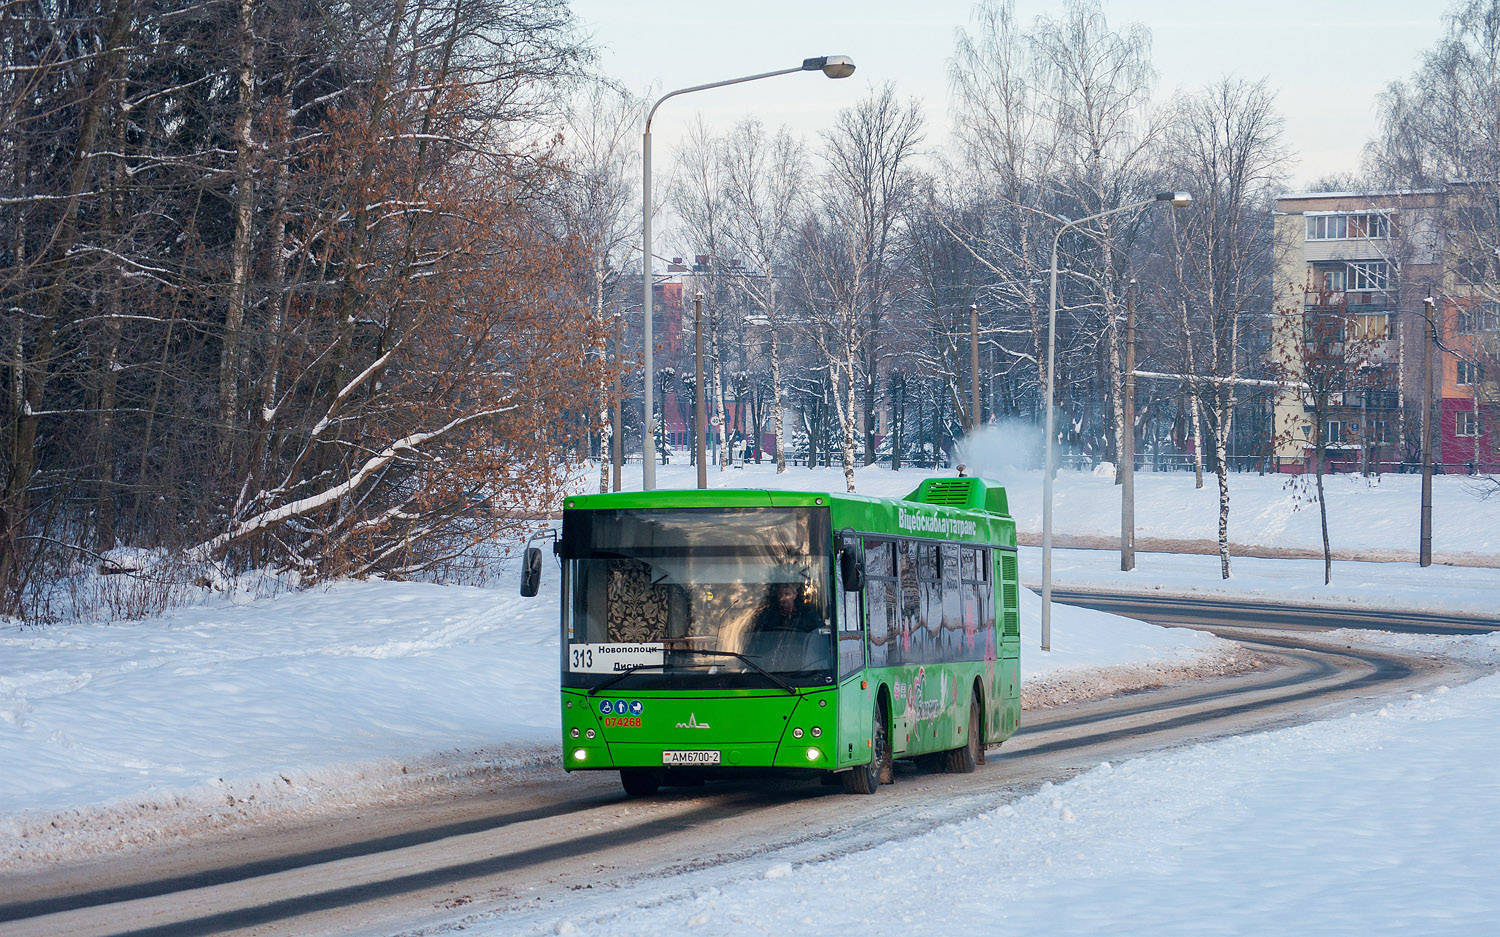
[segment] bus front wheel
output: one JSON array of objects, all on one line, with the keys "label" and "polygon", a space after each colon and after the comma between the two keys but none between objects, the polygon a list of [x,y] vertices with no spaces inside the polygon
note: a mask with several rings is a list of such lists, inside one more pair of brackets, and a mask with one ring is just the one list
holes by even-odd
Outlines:
[{"label": "bus front wheel", "polygon": [[840,776],[845,792],[855,794],[874,794],[882,783],[891,783],[893,779],[892,760],[890,748],[888,724],[883,707],[877,704],[873,713],[872,752],[871,762],[855,767]]},{"label": "bus front wheel", "polygon": [[621,768],[620,773],[622,785],[627,795],[633,797],[645,797],[656,793],[662,782],[661,772],[648,768]]}]

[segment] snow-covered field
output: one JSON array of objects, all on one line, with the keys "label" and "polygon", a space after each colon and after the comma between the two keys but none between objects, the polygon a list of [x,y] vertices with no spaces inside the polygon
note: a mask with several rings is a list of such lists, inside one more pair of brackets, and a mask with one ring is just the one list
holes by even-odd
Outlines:
[{"label": "snow-covered field", "polygon": [[[1421,476],[1392,474],[1368,477],[1342,474],[1325,476],[1331,548],[1341,550],[1416,552],[1418,545]],[[1291,548],[1322,550],[1318,508],[1296,476],[1231,473],[1230,543],[1270,549]],[[1192,472],[1136,472],[1136,536],[1213,542],[1217,539],[1218,495],[1215,477],[1206,474],[1203,488],[1195,489]],[[1485,501],[1478,496],[1485,486],[1465,475],[1434,476],[1433,554],[1500,557],[1500,494]],[[1101,469],[1097,473],[1061,472],[1054,487],[1054,524],[1058,534],[1119,539],[1120,526],[1120,488],[1113,483],[1113,470]],[[709,466],[709,487],[758,487],[843,491],[843,468],[790,468],[780,477],[767,465],[725,469]],[[1019,531],[1039,533],[1042,527],[1041,470],[1003,467],[987,472],[979,462],[975,472],[1004,482]],[[875,466],[855,470],[858,493],[898,498],[913,490],[929,470],[907,468],[897,473]],[[658,467],[658,487],[694,487],[697,469],[683,465]],[[627,490],[640,488],[640,465],[628,465],[622,483]],[[580,492],[597,483],[597,472],[582,479]]]},{"label": "snow-covered field", "polygon": [[[488,588],[352,581],[253,602],[219,595],[148,621],[0,628],[0,868],[295,811],[326,811],[422,785],[522,772],[553,759],[558,720],[555,574],[538,600],[520,600],[509,568]],[[607,927],[579,919],[567,926],[600,933],[783,932],[810,914],[816,931],[835,920],[836,891],[878,899],[842,912],[901,922],[900,899],[942,890],[1026,932],[1043,920],[1077,931],[1135,918],[1145,930],[1204,932],[1204,920],[1225,920],[1240,934],[1288,927],[1303,912],[1310,931],[1337,930],[1334,911],[1382,907],[1420,933],[1463,933],[1467,907],[1500,912],[1494,896],[1419,904],[1451,911],[1451,918],[1403,917],[1396,898],[1417,902],[1415,885],[1393,886],[1405,869],[1460,889],[1480,870],[1499,872],[1500,774],[1492,740],[1500,693],[1493,676],[1436,698],[1408,702],[1350,720],[1231,741],[1102,769],[927,841],[804,868],[735,890],[693,892],[650,911],[624,910]],[[1492,612],[1500,606],[1500,575],[1492,568],[1341,562],[1325,588],[1320,561],[1236,559],[1234,579],[1220,582],[1216,557],[1140,554],[1135,572],[1122,574],[1112,552],[1058,551],[1056,582],[1178,594],[1242,594],[1285,600]],[[1028,593],[1023,602],[1023,673],[1029,685],[1139,662],[1168,668],[1220,653],[1204,635],[1063,607],[1054,611],[1052,652],[1037,651],[1039,602]],[[1414,547],[1418,479],[1391,475],[1376,482],[1344,476],[1330,480],[1330,519],[1336,549]],[[1232,540],[1246,544],[1318,546],[1317,515],[1276,477],[1236,476]],[[1218,498],[1211,485],[1194,491],[1190,474],[1147,474],[1137,479],[1139,536],[1213,539]],[[1478,501],[1465,478],[1437,479],[1435,551],[1500,557],[1500,501]],[[1057,483],[1059,533],[1117,534],[1118,491],[1106,477],[1064,472]],[[842,489],[842,471],[795,469],[780,477],[764,466],[709,473],[713,486]],[[1039,528],[1040,473],[1020,471],[1004,477],[1022,530]],[[916,486],[923,472],[861,469],[860,492],[900,496]],[[1349,894],[1314,908],[1296,899],[1318,882]],[[660,472],[662,487],[691,486],[693,468],[669,465]],[[1500,644],[1471,638],[1469,652],[1500,664]],[[1344,933],[1379,931],[1388,920],[1363,913]],[[1022,550],[1022,579],[1038,579],[1038,550]],[[1197,897],[1177,908],[1161,896],[1189,884]]]}]

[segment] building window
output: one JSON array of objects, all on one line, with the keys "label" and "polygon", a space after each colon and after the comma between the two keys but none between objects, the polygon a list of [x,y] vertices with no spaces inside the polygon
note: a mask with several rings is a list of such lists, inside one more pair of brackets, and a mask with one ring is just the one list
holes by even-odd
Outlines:
[{"label": "building window", "polygon": [[1486,302],[1477,307],[1458,309],[1456,327],[1459,334],[1471,335],[1475,333],[1500,331],[1500,303]]},{"label": "building window", "polygon": [[1456,435],[1462,437],[1475,437],[1480,435],[1479,421],[1475,412],[1460,412],[1456,414],[1457,418]]},{"label": "building window", "polygon": [[1388,272],[1388,264],[1384,261],[1367,261],[1365,262],[1350,262],[1349,267],[1349,289],[1353,291],[1369,290],[1374,291],[1382,291],[1387,289],[1389,277]]},{"label": "building window", "polygon": [[1341,343],[1345,341],[1348,325],[1347,317],[1331,312],[1312,311],[1305,314],[1303,320],[1304,342],[1310,345],[1317,345]]},{"label": "building window", "polygon": [[1456,383],[1460,386],[1472,386],[1482,380],[1482,369],[1477,363],[1461,360],[1457,364],[1457,378]]},{"label": "building window", "polygon": [[1322,289],[1329,292],[1340,292],[1345,290],[1347,279],[1347,270],[1343,266],[1338,268],[1321,270]]},{"label": "building window", "polygon": [[1353,317],[1353,337],[1357,340],[1384,340],[1391,337],[1391,317],[1387,312],[1377,314],[1358,314]]},{"label": "building window", "polygon": [[1347,237],[1347,224],[1348,216],[1344,214],[1330,214],[1326,215],[1311,215],[1307,217],[1307,240],[1338,239],[1343,239]]},{"label": "building window", "polygon": [[1370,420],[1368,427],[1368,442],[1373,445],[1384,445],[1390,443],[1389,421],[1383,420]]},{"label": "building window", "polygon": [[1379,239],[1388,237],[1388,224],[1386,216],[1379,214],[1354,214],[1349,216],[1348,227],[1348,238]]},{"label": "building window", "polygon": [[1325,444],[1338,444],[1344,442],[1344,425],[1343,421],[1337,420],[1327,420],[1325,423],[1324,440]]},{"label": "building window", "polygon": [[1306,216],[1307,240],[1348,239],[1382,239],[1389,237],[1389,218],[1382,213],[1328,213]]}]

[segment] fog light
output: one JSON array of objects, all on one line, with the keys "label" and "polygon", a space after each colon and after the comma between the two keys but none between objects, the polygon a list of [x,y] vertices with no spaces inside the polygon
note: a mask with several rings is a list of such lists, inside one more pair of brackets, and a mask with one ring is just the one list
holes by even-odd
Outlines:
[{"label": "fog light", "polygon": [[794,738],[798,739],[802,738],[804,734],[802,728],[795,728],[792,733]]},{"label": "fog light", "polygon": [[595,738],[595,729],[588,729],[585,736],[589,739]]},{"label": "fog light", "polygon": [[820,727],[815,727],[810,730],[812,735],[814,738],[821,737],[822,733]]},{"label": "fog light", "polygon": [[580,734],[580,730],[576,727],[571,730],[571,737],[578,738]]},{"label": "fog light", "polygon": [[821,757],[821,751],[816,748],[808,748],[806,754],[806,756],[809,761],[818,761]]},{"label": "fog light", "polygon": [[575,759],[581,761],[586,759],[587,752],[586,749],[580,748],[575,750],[573,754]]}]

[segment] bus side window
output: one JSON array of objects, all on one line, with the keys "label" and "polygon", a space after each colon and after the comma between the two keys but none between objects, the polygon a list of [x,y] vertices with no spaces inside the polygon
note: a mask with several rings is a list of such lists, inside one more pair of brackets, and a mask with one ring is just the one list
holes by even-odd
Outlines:
[{"label": "bus side window", "polygon": [[914,540],[904,540],[900,542],[898,560],[900,605],[891,650],[891,664],[920,661],[920,653],[915,646],[923,630],[922,603],[922,586],[918,574],[919,563],[918,558],[920,544]]},{"label": "bus side window", "polygon": [[941,572],[942,588],[939,658],[944,661],[955,661],[963,658],[962,638],[963,592],[960,581],[960,547],[955,544],[941,544],[940,548],[942,568]]},{"label": "bus side window", "polygon": [[868,626],[869,664],[873,667],[884,667],[893,661],[891,648],[900,642],[896,602],[898,594],[895,563],[896,547],[894,542],[866,538],[865,542],[866,572],[865,604]]},{"label": "bus side window", "polygon": [[913,646],[914,660],[926,663],[935,663],[943,660],[942,647],[943,599],[942,565],[938,543],[920,542],[918,546],[918,573],[921,591],[920,618],[918,626],[913,628]]},{"label": "bus side window", "polygon": [[963,581],[962,592],[964,604],[963,613],[963,660],[983,660],[988,655],[993,656],[995,643],[993,637],[994,619],[991,587],[988,574],[990,560],[988,548],[964,546],[961,550],[961,574]]}]

